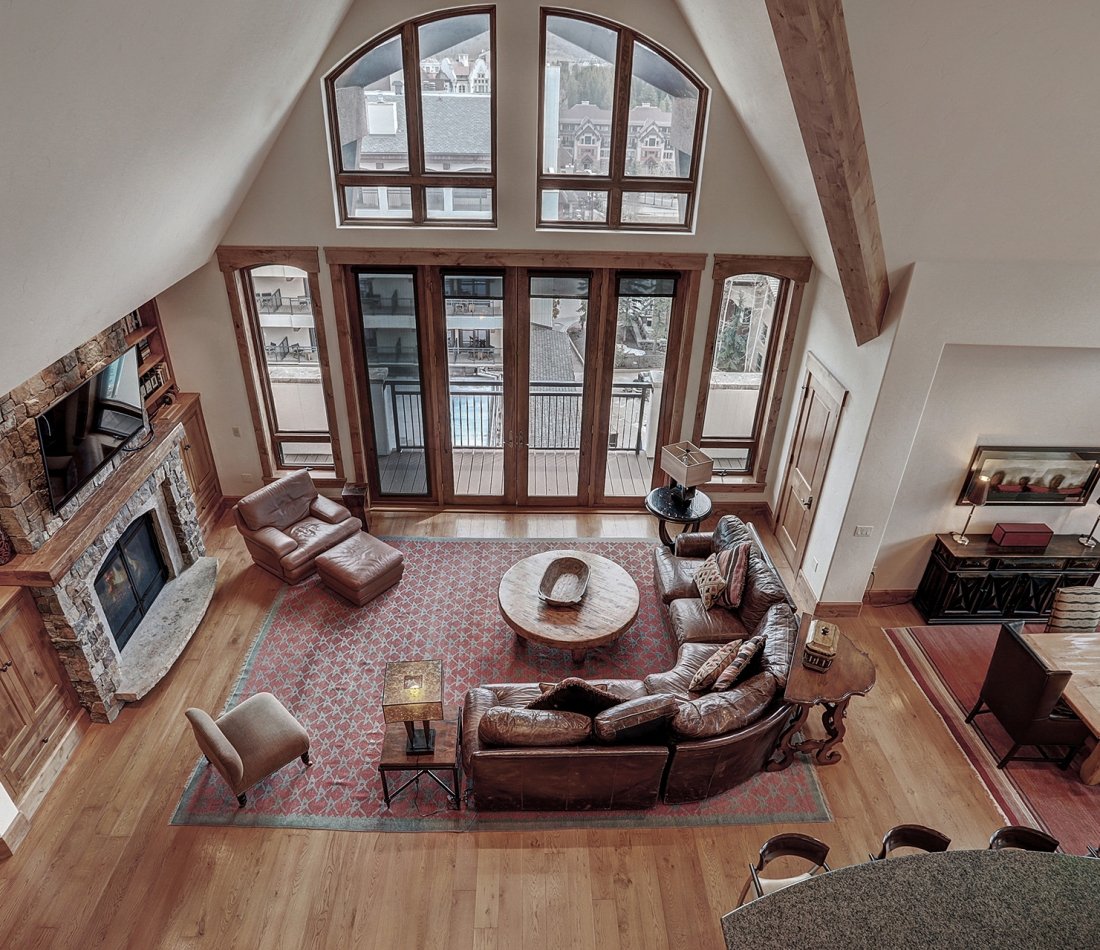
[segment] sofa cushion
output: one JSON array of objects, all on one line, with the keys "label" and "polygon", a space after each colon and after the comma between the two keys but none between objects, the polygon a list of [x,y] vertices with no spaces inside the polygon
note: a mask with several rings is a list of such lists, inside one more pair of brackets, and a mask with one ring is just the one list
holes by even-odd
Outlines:
[{"label": "sofa cushion", "polygon": [[289,571],[306,563],[314,561],[316,557],[336,545],[359,532],[359,523],[356,519],[333,525],[310,516],[306,517],[285,528],[286,535],[296,542],[298,546],[282,558],[281,562],[284,568]]},{"label": "sofa cushion", "polygon": [[762,635],[757,635],[741,643],[736,655],[731,662],[723,669],[715,680],[712,686],[713,691],[719,691],[726,690],[744,674],[750,663],[763,647],[765,639]]},{"label": "sofa cushion", "polygon": [[767,670],[728,691],[709,693],[692,701],[681,702],[679,710],[671,724],[674,735],[680,739],[703,739],[730,733],[747,726],[759,719],[766,711],[777,691],[778,685],[774,676]]},{"label": "sofa cushion", "polygon": [[698,596],[705,609],[709,610],[716,604],[726,585],[727,580],[718,564],[717,555],[711,554],[705,559],[696,572],[694,578],[694,583]]},{"label": "sofa cushion", "polygon": [[786,602],[786,592],[776,575],[753,544],[750,551],[747,580],[739,611],[740,619],[749,631],[754,631],[770,606],[774,604]]},{"label": "sofa cushion", "polygon": [[679,704],[675,697],[667,694],[658,694],[627,701],[603,711],[594,718],[593,731],[598,740],[609,743],[629,743],[652,737],[661,732],[678,712]]},{"label": "sofa cushion", "polygon": [[489,708],[481,717],[478,727],[478,738],[484,745],[539,747],[576,745],[582,743],[591,735],[593,721],[590,717],[577,713],[553,710],[537,710],[500,706]]},{"label": "sofa cushion", "polygon": [[769,671],[775,676],[780,688],[785,688],[793,656],[794,646],[798,631],[798,621],[787,603],[781,603],[770,606],[756,631],[765,638],[761,654],[761,668]]},{"label": "sofa cushion", "polygon": [[747,579],[748,564],[751,542],[744,542],[722,550],[717,556],[718,567],[726,582],[718,599],[719,605],[728,609],[737,609],[741,604]]},{"label": "sofa cushion", "polygon": [[286,476],[248,495],[239,502],[237,507],[247,527],[254,531],[266,526],[271,526],[284,529],[309,515],[310,504],[318,493],[308,472],[303,469]]},{"label": "sofa cushion", "polygon": [[714,552],[720,551],[751,539],[749,533],[744,522],[735,515],[726,515],[719,520],[713,533],[712,543]]},{"label": "sofa cushion", "polygon": [[698,598],[676,600],[669,604],[669,621],[673,638],[677,644],[692,642],[721,643],[748,638],[751,632],[737,615],[724,609],[706,610]]},{"label": "sofa cushion", "polygon": [[700,692],[710,689],[718,677],[735,658],[741,645],[739,641],[732,641],[721,646],[698,669],[688,686],[690,692]]},{"label": "sofa cushion", "polygon": [[620,698],[608,690],[602,689],[577,677],[568,677],[527,705],[530,710],[552,710],[578,713],[591,717],[606,709],[619,704]]},{"label": "sofa cushion", "polygon": [[697,590],[694,583],[694,577],[703,560],[676,556],[662,545],[654,550],[654,573],[656,590],[663,603],[667,604],[678,598],[697,598]]},{"label": "sofa cushion", "polygon": [[644,681],[645,687],[649,694],[668,694],[681,699],[694,699],[697,695],[690,692],[689,685],[698,670],[722,645],[712,643],[686,643],[679,647],[676,665],[669,670],[651,674]]}]

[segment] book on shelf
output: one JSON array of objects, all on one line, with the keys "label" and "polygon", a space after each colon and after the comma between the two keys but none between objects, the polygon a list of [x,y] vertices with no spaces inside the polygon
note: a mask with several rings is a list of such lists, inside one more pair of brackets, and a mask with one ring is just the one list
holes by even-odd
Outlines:
[{"label": "book on shelf", "polygon": [[138,350],[139,362],[144,362],[149,358],[151,351],[151,345],[148,339],[145,339],[138,343]]},{"label": "book on shelf", "polygon": [[140,312],[137,309],[127,314],[123,319],[123,329],[126,334],[131,334],[142,327]]}]

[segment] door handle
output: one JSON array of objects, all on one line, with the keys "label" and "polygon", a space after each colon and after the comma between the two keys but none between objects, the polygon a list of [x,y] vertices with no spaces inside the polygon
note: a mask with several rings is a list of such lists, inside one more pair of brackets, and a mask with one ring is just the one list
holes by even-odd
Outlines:
[{"label": "door handle", "polygon": [[805,510],[808,511],[811,509],[813,502],[813,498],[812,494],[805,500],[800,500],[800,503]]}]

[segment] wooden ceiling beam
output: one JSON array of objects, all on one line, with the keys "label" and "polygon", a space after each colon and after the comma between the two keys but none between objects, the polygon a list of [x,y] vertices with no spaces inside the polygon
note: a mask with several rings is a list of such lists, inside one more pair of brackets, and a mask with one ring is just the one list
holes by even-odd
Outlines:
[{"label": "wooden ceiling beam", "polygon": [[835,257],[857,344],[868,342],[879,335],[889,295],[884,251],[841,0],[765,0]]}]

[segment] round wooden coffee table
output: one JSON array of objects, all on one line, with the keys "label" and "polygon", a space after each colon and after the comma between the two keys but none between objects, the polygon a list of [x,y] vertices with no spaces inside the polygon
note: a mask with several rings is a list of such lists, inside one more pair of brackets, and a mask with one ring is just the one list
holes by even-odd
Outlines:
[{"label": "round wooden coffee table", "polygon": [[[587,650],[614,641],[635,621],[639,606],[639,593],[636,583],[624,569],[605,557],[576,550],[541,552],[519,561],[505,573],[499,585],[498,600],[502,616],[519,637],[543,645],[571,651],[575,662],[583,662]],[[582,559],[589,567],[589,579],[585,595],[578,606],[550,607],[539,598],[538,591],[544,572],[553,560],[564,555]]]}]

